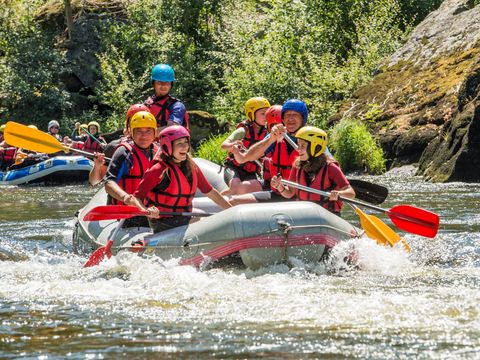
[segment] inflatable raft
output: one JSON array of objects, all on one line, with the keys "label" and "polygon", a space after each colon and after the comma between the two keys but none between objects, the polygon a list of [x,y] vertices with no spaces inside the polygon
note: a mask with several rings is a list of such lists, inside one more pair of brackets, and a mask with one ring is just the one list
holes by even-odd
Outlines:
[{"label": "inflatable raft", "polygon": [[[307,263],[319,261],[327,251],[341,241],[360,236],[363,232],[315,203],[295,201],[239,205],[223,211],[207,197],[195,197],[193,208],[214,214],[197,222],[155,234],[148,228],[122,228],[112,237],[118,224],[117,220],[83,221],[84,216],[94,207],[106,204],[107,193],[102,188],[77,215],[73,239],[74,251],[89,254],[95,249],[106,244],[109,239],[113,240],[112,252],[128,251],[134,241],[142,239],[148,244],[143,254],[153,254],[165,260],[175,258],[180,259],[180,264],[198,266],[229,258],[239,258],[245,266],[255,269],[279,263],[290,263],[297,260]],[[200,166],[209,180],[220,190],[224,186],[222,173],[218,171],[221,167],[205,160],[196,159],[196,163]]]},{"label": "inflatable raft", "polygon": [[18,185],[36,183],[43,182],[41,183],[56,184],[74,183],[88,180],[88,175],[93,166],[93,162],[82,156],[57,156],[23,168],[0,173],[0,185]]}]

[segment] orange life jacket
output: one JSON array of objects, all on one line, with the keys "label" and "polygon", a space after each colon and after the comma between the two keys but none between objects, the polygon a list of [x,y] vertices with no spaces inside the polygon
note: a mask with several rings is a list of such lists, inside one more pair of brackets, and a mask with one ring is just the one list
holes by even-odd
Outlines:
[{"label": "orange life jacket", "polygon": [[161,181],[159,178],[159,184],[152,189],[147,195],[146,202],[147,206],[152,205],[156,206],[160,212],[191,212],[193,199],[197,188],[197,175],[195,170],[192,171],[192,179],[189,181],[177,164],[173,164],[168,162],[163,162],[167,167],[161,176]]}]

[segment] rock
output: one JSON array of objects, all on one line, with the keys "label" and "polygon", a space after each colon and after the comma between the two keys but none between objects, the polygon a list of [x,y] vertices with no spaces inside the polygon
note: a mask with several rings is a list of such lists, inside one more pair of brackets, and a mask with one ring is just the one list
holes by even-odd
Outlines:
[{"label": "rock", "polygon": [[368,85],[357,90],[349,101],[343,104],[339,113],[330,119],[331,123],[338,121],[347,110],[350,116],[361,118],[374,103],[380,110],[376,116],[369,121],[371,130],[376,135],[387,157],[387,166],[391,167],[418,163],[420,174],[433,181],[480,181],[479,152],[480,126],[479,122],[480,60],[480,6],[469,0],[445,0],[437,11],[432,12],[412,33],[407,43],[394,54],[390,58]]}]

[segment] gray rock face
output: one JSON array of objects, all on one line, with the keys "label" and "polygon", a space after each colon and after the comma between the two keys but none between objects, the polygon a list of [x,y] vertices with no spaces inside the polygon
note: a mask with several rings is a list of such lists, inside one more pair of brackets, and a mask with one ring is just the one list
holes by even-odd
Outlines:
[{"label": "gray rock face", "polygon": [[419,167],[419,173],[433,181],[480,181],[480,98],[480,5],[475,6],[472,0],[445,0],[437,11],[431,13],[412,33],[406,44],[391,56],[379,73],[371,82],[354,93],[352,99],[344,104],[337,115],[331,119],[336,122],[353,104],[355,110],[350,113],[361,118],[368,110],[372,103],[378,104],[381,111],[373,120],[372,131],[376,134],[388,160],[387,165],[392,167],[416,163]]},{"label": "gray rock face", "polygon": [[389,61],[389,66],[393,66],[401,61],[405,61],[414,60],[414,65],[427,66],[433,59],[456,52],[466,50],[476,46],[480,38],[480,7],[474,7],[474,2],[471,0],[445,0],[437,11],[433,12],[426,17],[424,21],[417,26],[410,36],[409,41],[392,56]]}]

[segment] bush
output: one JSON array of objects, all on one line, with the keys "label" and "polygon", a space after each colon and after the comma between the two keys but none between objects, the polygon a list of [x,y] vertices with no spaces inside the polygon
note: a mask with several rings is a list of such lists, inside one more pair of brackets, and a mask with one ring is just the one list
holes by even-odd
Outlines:
[{"label": "bush", "polygon": [[331,132],[331,149],[335,157],[341,165],[344,171],[359,170],[366,171],[373,174],[382,174],[386,169],[384,156],[382,150],[367,129],[366,125],[357,120],[345,118],[335,125]]},{"label": "bush", "polygon": [[207,139],[201,142],[198,148],[195,152],[195,156],[206,159],[218,164],[223,164],[228,153],[228,152],[222,149],[221,145],[225,139],[229,136],[229,132],[224,134],[216,135],[211,136]]}]

